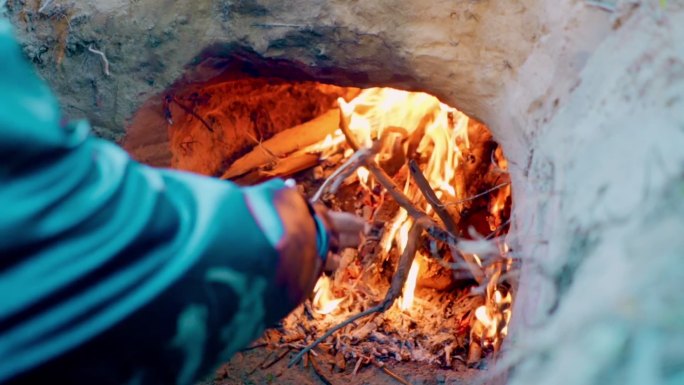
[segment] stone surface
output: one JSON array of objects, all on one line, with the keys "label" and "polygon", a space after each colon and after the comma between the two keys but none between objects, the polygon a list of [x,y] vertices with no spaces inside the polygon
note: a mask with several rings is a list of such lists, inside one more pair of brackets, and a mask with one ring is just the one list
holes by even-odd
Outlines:
[{"label": "stone surface", "polygon": [[[109,0],[86,2],[55,2],[40,13],[38,2],[7,2],[28,56],[58,93],[69,117],[88,117],[102,135],[119,139],[137,108],[176,82],[200,80],[190,67],[202,52],[224,53],[239,50],[261,58],[285,60],[301,76],[353,86],[385,85],[431,92],[450,104],[485,122],[506,152],[513,182],[515,228],[508,241],[525,262],[507,355],[492,372],[518,363],[510,384],[678,384],[684,381],[684,298],[684,266],[681,262],[684,248],[684,64],[684,6],[680,1],[618,0],[613,13],[579,0],[511,0],[351,1],[199,0],[194,2]],[[104,76],[100,57],[88,51],[90,45],[108,54],[111,76]]]}]

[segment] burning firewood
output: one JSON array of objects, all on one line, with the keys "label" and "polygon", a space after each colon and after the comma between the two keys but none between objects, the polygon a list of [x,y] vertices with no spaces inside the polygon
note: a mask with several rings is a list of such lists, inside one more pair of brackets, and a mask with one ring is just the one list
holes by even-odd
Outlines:
[{"label": "burning firewood", "polygon": [[[448,243],[453,252],[457,253],[456,248],[458,241],[455,235],[455,224],[453,220],[437,197],[424,176],[417,167],[414,161],[414,170],[412,173],[423,194],[443,220],[448,230],[443,229],[424,212],[415,206],[408,197],[405,196],[399,188],[385,172],[373,159],[367,158],[366,163],[367,167],[378,181],[399,204],[416,220],[423,220],[428,223],[427,227],[428,233],[440,240]],[[340,127],[348,143],[353,150],[358,152],[363,150],[354,136],[349,127],[343,106],[347,104],[341,98],[337,100],[340,105],[340,117],[339,119]],[[462,255],[466,262],[474,277],[478,282],[482,282],[482,272],[474,260],[466,254]]]},{"label": "burning firewood", "polygon": [[419,219],[413,225],[409,233],[409,239],[402,255],[400,259],[390,287],[386,295],[384,300],[380,303],[366,310],[351,317],[330,329],[311,344],[301,351],[290,361],[289,366],[296,364],[301,358],[305,354],[337,331],[350,324],[360,319],[375,313],[383,312],[389,308],[400,295],[404,284],[408,275],[410,266],[415,256],[418,239],[423,230],[423,225]]},{"label": "burning firewood", "polygon": [[[462,152],[481,159],[466,169],[450,174],[443,169],[459,165],[452,157],[460,148],[434,149],[425,145],[426,138],[437,146],[441,139],[434,125],[446,125],[445,114],[449,114],[449,124],[456,124],[451,109],[430,110],[418,119],[420,128],[398,129],[396,121],[370,135],[354,114],[373,114],[371,106],[360,104],[354,112],[341,100],[338,120],[341,128],[324,141],[296,151],[289,156],[309,155],[316,159],[316,171],[297,175],[301,190],[315,202],[322,201],[336,209],[356,210],[380,224],[386,223],[371,242],[358,250],[346,253],[345,262],[332,278],[322,277],[316,287],[314,298],[286,319],[279,331],[284,336],[303,336],[286,345],[281,342],[269,346],[299,350],[288,366],[304,359],[309,362],[315,346],[323,350],[319,361],[338,369],[354,366],[354,373],[370,363],[382,365],[382,360],[412,361],[438,364],[443,367],[452,367],[454,357],[466,362],[470,343],[471,359],[478,360],[498,348],[510,316],[510,290],[498,286],[512,262],[501,248],[499,235],[508,220],[502,204],[510,194],[507,179],[488,174],[478,178],[469,174],[486,168],[500,176],[506,165],[488,149]],[[486,222],[493,232],[487,236],[468,233],[469,208],[490,212]],[[262,177],[270,172],[280,176],[286,161],[276,166],[262,165],[244,175]],[[422,296],[417,297],[418,284],[428,278],[440,279],[440,275],[448,279],[427,296],[425,287],[420,289]],[[457,184],[468,180],[479,185],[453,188],[447,182]],[[479,283],[475,290],[456,279]],[[484,135],[474,135],[473,143],[492,137]],[[458,146],[467,146],[468,140],[459,137]],[[458,129],[466,133],[467,117]],[[373,318],[365,322],[358,322],[366,317]],[[444,130],[456,130],[455,126]]]},{"label": "burning firewood", "polygon": [[[233,163],[227,171],[222,175],[222,179],[233,179],[253,171],[285,160],[287,155],[311,145],[320,141],[337,129],[339,122],[339,113],[337,109],[333,109],[318,117],[308,122],[281,132],[277,134],[268,140],[258,144],[253,150]],[[310,162],[309,168],[316,164]],[[283,174],[274,173],[278,176]]]}]

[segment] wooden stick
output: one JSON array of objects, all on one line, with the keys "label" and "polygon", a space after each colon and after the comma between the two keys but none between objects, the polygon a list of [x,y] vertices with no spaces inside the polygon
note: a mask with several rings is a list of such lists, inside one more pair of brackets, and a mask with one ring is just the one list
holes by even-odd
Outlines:
[{"label": "wooden stick", "polygon": [[305,154],[292,155],[279,161],[275,167],[269,170],[262,170],[258,169],[233,179],[232,180],[240,184],[251,184],[275,177],[285,177],[312,167],[319,163],[319,156],[315,154]]},{"label": "wooden stick", "polygon": [[269,368],[281,360],[289,353],[291,349],[287,348],[273,360],[270,363],[266,364],[265,363],[260,366],[261,369],[267,369]]},{"label": "wooden stick", "polygon": [[298,362],[305,354],[339,330],[352,323],[371,314],[383,312],[387,310],[401,294],[405,282],[407,278],[410,267],[415,257],[418,241],[423,230],[425,219],[415,221],[410,230],[406,246],[400,258],[389,289],[383,301],[377,305],[370,308],[349,318],[333,327],[297,354],[290,362],[288,366],[290,367]]},{"label": "wooden stick", "polygon": [[[453,254],[461,256],[468,264],[471,272],[476,280],[481,283],[484,275],[472,256],[468,254],[462,253],[457,249],[458,239],[453,231],[445,230],[423,211],[416,207],[406,195],[401,190],[387,173],[370,157],[366,162],[367,167],[376,179],[388,192],[402,208],[417,221],[422,221],[426,224],[425,228],[430,236],[448,244]],[[344,113],[344,108],[340,107],[340,128],[344,135],[350,147],[356,151],[360,148],[358,142],[351,131],[349,127],[347,119]],[[338,99],[338,103],[342,106],[343,100]],[[434,193],[427,183],[427,188]]]},{"label": "wooden stick", "polygon": [[273,162],[274,155],[277,159],[283,160],[282,158],[296,151],[323,140],[327,134],[332,134],[338,127],[339,112],[335,109],[332,109],[324,114],[300,125],[292,127],[288,129],[278,133],[271,138],[262,142],[248,153],[234,162],[230,166],[221,177],[223,179],[232,179],[248,173],[263,166]]},{"label": "wooden stick", "polygon": [[213,133],[214,131],[213,127],[202,117],[196,112],[195,112],[193,108],[187,106],[182,103],[174,96],[172,96],[170,100],[170,101],[174,102],[178,106],[185,112],[200,121],[205,127],[208,130]]},{"label": "wooden stick", "polygon": [[476,199],[496,190],[506,186],[510,184],[510,182],[504,182],[489,189],[472,196],[459,200],[455,202],[450,202],[444,205],[447,206],[456,205],[464,203],[468,201]]},{"label": "wooden stick", "polygon": [[416,184],[423,195],[445,225],[447,231],[455,235],[457,232],[457,225],[453,218],[439,199],[434,191],[430,186],[429,182],[420,169],[416,161],[411,159],[409,162],[409,170]]},{"label": "wooden stick", "polygon": [[[366,162],[368,157],[372,155],[371,151],[367,149],[362,149],[357,151],[343,164],[334,171],[323,183],[315,194],[311,199],[311,203],[315,203],[319,201],[328,188],[336,185],[351,175],[355,170]],[[333,188],[330,192],[334,193]]]},{"label": "wooden stick", "polygon": [[362,362],[364,359],[364,357],[362,356],[360,356],[357,361],[355,365],[354,369],[352,373],[353,376],[357,376],[356,375],[361,366]]},{"label": "wooden stick", "polygon": [[261,343],[255,345],[249,346],[240,350],[240,352],[245,352],[263,347],[265,347],[269,345],[266,343]]},{"label": "wooden stick", "polygon": [[383,365],[379,367],[383,372],[397,381],[404,385],[412,385],[411,383],[399,375],[395,373]]},{"label": "wooden stick", "polygon": [[482,356],[482,348],[479,343],[478,341],[473,341],[471,340],[467,359],[467,363],[470,367],[471,366],[477,363],[481,360]]},{"label": "wooden stick", "polygon": [[265,359],[258,365],[248,372],[246,373],[249,375],[253,374],[257,369],[258,369],[272,357],[274,353],[274,351],[270,351],[267,355]]}]

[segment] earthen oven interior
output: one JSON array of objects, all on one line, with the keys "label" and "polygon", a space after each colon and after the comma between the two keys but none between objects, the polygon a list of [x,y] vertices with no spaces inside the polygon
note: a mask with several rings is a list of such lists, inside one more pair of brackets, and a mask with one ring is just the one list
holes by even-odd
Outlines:
[{"label": "earthen oven interior", "polygon": [[[300,366],[287,370],[276,360],[268,363],[271,354],[288,359],[329,330],[381,302],[396,280],[405,278],[399,298],[392,298],[388,309],[354,321],[315,347],[320,357],[305,357],[335,369],[326,374],[334,382],[372,376],[367,367],[382,365],[394,375],[416,377],[416,368],[401,363],[423,364],[418,375],[434,377],[432,370],[440,370],[445,378],[475,378],[477,371],[498,355],[510,321],[512,300],[519,270],[519,259],[512,257],[504,238],[510,223],[511,191],[506,158],[486,126],[430,95],[387,88],[359,88],[323,84],[300,70],[295,62],[266,60],[242,49],[206,51],[177,83],[149,99],[134,116],[123,146],[138,160],[226,179],[248,186],[274,177],[294,178],[303,194],[312,199],[327,181],[334,181],[346,165],[354,165],[319,199],[331,208],[353,212],[375,225],[374,231],[360,249],[343,252],[339,270],[320,279],[312,297],[254,344],[262,349],[249,350],[227,364],[222,382],[280,376],[286,382],[306,371]],[[418,217],[401,208],[361,158],[366,150],[373,152],[369,157],[408,198],[410,209],[427,212],[434,224],[463,241],[483,243],[472,251],[408,231]],[[407,277],[399,278],[404,250],[418,249]],[[356,150],[346,137],[347,130],[362,145]]]},{"label": "earthen oven interior", "polygon": [[[171,2],[110,0],[85,2],[53,1],[6,1],[7,13],[16,27],[27,56],[55,90],[68,117],[88,117],[98,135],[120,141],[136,110],[180,79],[208,47],[247,47],[259,57],[297,63],[296,70],[324,83],[361,87],[384,86],[428,92],[488,125],[507,156],[515,201],[507,243],[525,259],[509,337],[510,353],[493,373],[515,366],[509,384],[679,384],[682,378],[684,337],[681,252],[684,248],[684,210],[681,197],[684,148],[684,38],[684,4],[678,1],[628,0],[594,2],[542,0],[487,1],[365,2],[299,0],[292,2],[265,0]],[[141,157],[153,164],[169,166],[168,132],[164,129],[138,133]],[[164,116],[138,116],[151,127],[164,127]],[[102,58],[87,48],[103,51],[108,61],[108,75],[104,73]],[[205,80],[218,75],[208,70]]]}]

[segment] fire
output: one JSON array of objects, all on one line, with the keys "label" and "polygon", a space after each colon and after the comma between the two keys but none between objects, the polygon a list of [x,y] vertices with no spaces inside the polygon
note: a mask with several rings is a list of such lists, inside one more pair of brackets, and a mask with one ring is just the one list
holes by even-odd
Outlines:
[{"label": "fire", "polygon": [[313,308],[316,313],[324,315],[332,313],[345,298],[333,298],[331,287],[331,279],[327,276],[324,275],[319,278],[314,288]]},{"label": "fire", "polygon": [[[436,98],[428,94],[409,92],[388,88],[372,88],[364,90],[349,102],[338,98],[340,110],[346,118],[350,130],[360,145],[366,147],[380,147],[375,159],[379,162],[392,159],[398,151],[403,151],[402,156],[416,160],[436,196],[449,208],[458,209],[459,201],[467,198],[463,177],[458,176],[459,167],[465,160],[463,154],[471,145],[467,130],[471,124],[469,117],[459,111],[442,103]],[[483,305],[476,308],[470,336],[483,346],[497,346],[506,334],[511,314],[512,295],[510,290],[497,287],[503,269],[500,265],[484,267],[482,261],[486,261],[489,256],[472,255],[479,266],[485,270],[488,281]],[[395,216],[388,224],[379,245],[387,256],[394,246],[400,254],[405,249],[413,220],[404,209],[399,209]],[[511,193],[510,184],[492,191],[488,209],[489,215],[488,220],[492,231],[501,227],[505,216],[504,210]],[[335,310],[343,300],[332,295],[330,278],[323,277],[317,282],[313,304],[314,310],[320,314],[327,314]],[[417,257],[412,263],[397,308],[403,311],[410,311],[414,306],[415,292],[420,271],[420,264]],[[345,142],[344,134],[339,129],[319,143],[309,147],[306,151],[315,151],[326,157],[338,152]],[[416,205],[437,218],[435,213],[404,168],[403,179],[403,192]],[[506,173],[507,164],[501,150],[497,149],[492,155],[492,165],[500,172]],[[370,173],[366,167],[360,167],[355,171],[359,184],[369,191]],[[351,156],[353,151],[348,148],[344,151],[345,158]]]},{"label": "fire", "polygon": [[494,297],[489,305],[483,305],[477,308],[475,314],[478,321],[483,324],[484,332],[484,336],[488,339],[494,341],[499,333],[503,336],[507,335],[503,329],[505,329],[510,321],[510,306],[512,299],[510,292],[504,297],[499,290],[495,291]]},{"label": "fire", "polygon": [[[340,98],[339,105],[345,115],[349,117],[349,126],[359,142],[366,146],[371,146],[374,140],[382,137],[384,132],[394,127],[400,127],[406,131],[404,135],[409,138],[416,130],[423,130],[424,134],[417,142],[417,152],[421,154],[429,154],[424,171],[431,185],[438,197],[457,197],[457,191],[455,178],[460,156],[460,151],[457,144],[459,141],[468,147],[468,130],[469,118],[457,110],[442,103],[436,98],[424,93],[415,93],[386,88],[371,88],[363,91],[354,99],[348,103]],[[411,222],[405,210],[401,209],[390,225],[381,245],[385,253],[390,250],[395,239],[400,253],[405,247]],[[399,305],[402,310],[409,310],[412,306],[419,270],[418,263],[414,261],[403,289],[401,301]],[[419,198],[421,194],[407,182],[403,192],[410,198]],[[368,169],[360,169],[357,174],[362,184],[367,185]],[[432,213],[432,208],[424,201],[423,206],[427,213]],[[384,154],[378,154],[379,159]]]},{"label": "fire", "polygon": [[368,169],[364,167],[359,167],[357,170],[357,175],[361,184],[365,187],[368,187],[368,183],[369,175],[370,173]]},{"label": "fire", "polygon": [[319,153],[321,159],[325,159],[332,154],[334,154],[339,147],[344,143],[345,139],[343,134],[341,130],[337,129],[334,133],[326,135],[326,137],[320,142],[307,147],[302,151],[309,153]]},{"label": "fire", "polygon": [[[409,310],[413,304],[419,269],[419,265],[416,257],[412,263],[405,283],[402,292],[402,296],[399,302],[399,308],[405,311]],[[397,235],[397,241],[401,252],[403,252],[408,241],[408,236],[412,223],[411,219],[406,219],[402,224]]]},{"label": "fire", "polygon": [[413,304],[416,286],[419,270],[420,266],[416,259],[414,260],[409,271],[408,277],[403,289],[403,296],[400,301],[399,304],[400,309],[405,311],[410,309]]}]

